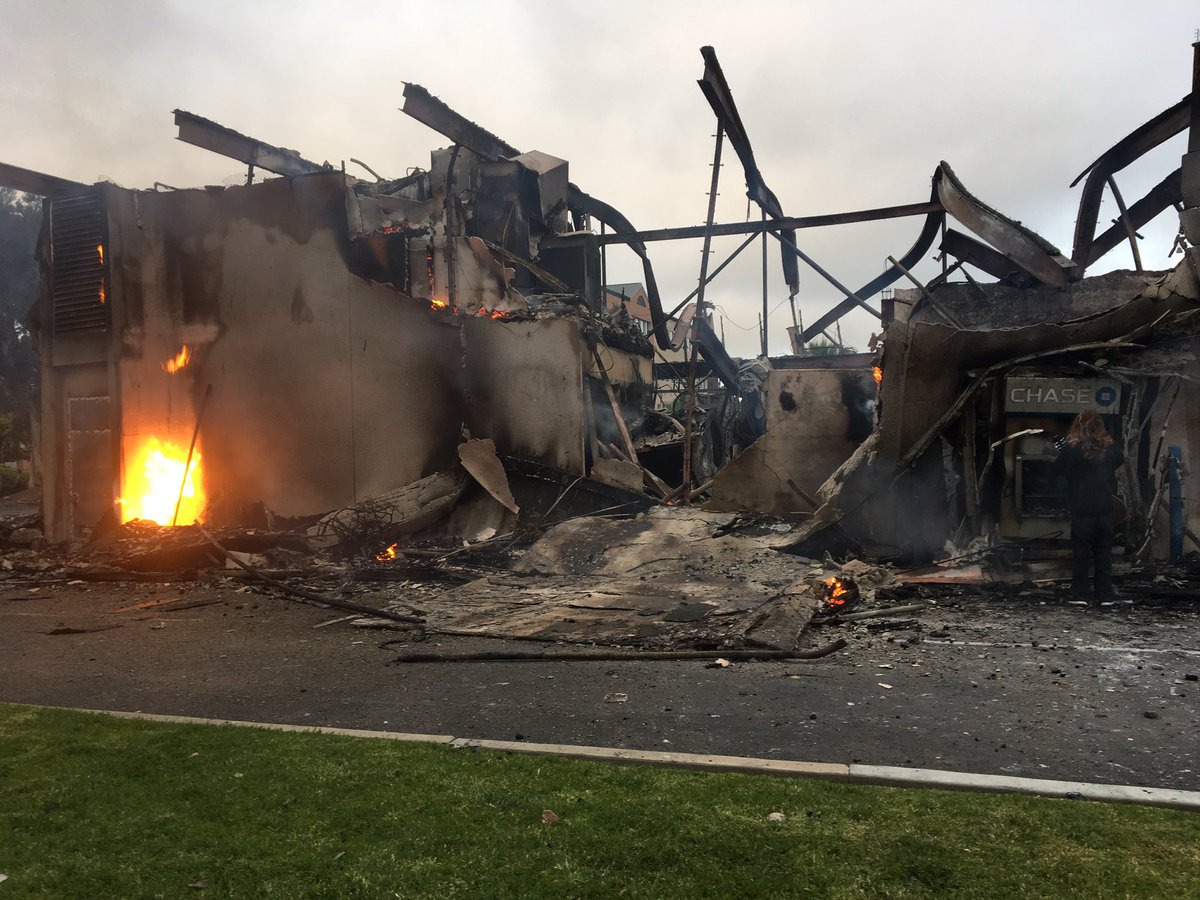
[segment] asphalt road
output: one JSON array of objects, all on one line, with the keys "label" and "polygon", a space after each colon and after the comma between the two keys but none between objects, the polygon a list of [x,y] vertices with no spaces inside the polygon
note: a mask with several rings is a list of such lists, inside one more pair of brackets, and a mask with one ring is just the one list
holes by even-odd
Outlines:
[{"label": "asphalt road", "polygon": [[[1197,728],[1200,718],[1200,602],[1186,598],[1155,606],[1130,601],[1102,609],[1020,597],[964,599],[948,588],[936,607],[915,616],[919,625],[885,633],[859,626],[823,627],[808,638],[814,645],[842,635],[850,642],[845,650],[819,661],[742,663],[713,669],[700,662],[565,662],[388,664],[400,648],[379,648],[380,642],[404,633],[353,627],[345,622],[314,629],[336,613],[225,587],[197,585],[47,585],[36,589],[0,583],[0,701],[442,734],[464,737],[919,767],[1198,790]],[[527,652],[531,644],[433,636],[410,649],[453,652],[509,647]],[[208,604],[188,609],[115,612],[124,606],[181,596]],[[59,628],[103,630],[51,634]]]}]

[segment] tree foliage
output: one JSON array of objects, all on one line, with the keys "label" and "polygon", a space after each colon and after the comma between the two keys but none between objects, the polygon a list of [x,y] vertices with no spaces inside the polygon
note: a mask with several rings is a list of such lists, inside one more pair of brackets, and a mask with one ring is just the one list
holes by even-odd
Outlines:
[{"label": "tree foliage", "polygon": [[804,347],[804,355],[813,356],[829,356],[843,354],[852,354],[857,352],[855,348],[850,346],[841,347],[825,338],[821,337],[807,343]]}]

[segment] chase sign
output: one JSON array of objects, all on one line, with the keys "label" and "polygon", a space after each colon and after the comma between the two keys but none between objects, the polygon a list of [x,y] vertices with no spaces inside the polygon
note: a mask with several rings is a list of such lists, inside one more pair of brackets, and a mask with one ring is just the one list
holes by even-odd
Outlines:
[{"label": "chase sign", "polygon": [[1008,377],[1005,382],[1005,411],[1011,413],[1072,415],[1085,410],[1091,410],[1101,414],[1115,414],[1120,412],[1121,389],[1119,383],[1104,379],[1058,378],[1044,377]]}]

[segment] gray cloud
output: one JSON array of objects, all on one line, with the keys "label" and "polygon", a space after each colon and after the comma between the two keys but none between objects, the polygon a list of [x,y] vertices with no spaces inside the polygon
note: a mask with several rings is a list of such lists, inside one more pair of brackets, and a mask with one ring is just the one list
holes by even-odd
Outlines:
[{"label": "gray cloud", "polygon": [[[573,180],[622,209],[641,228],[700,223],[704,215],[714,122],[694,81],[703,71],[698,46],[715,45],[754,144],[761,168],[789,214],[803,215],[924,200],[937,160],[946,158],[975,194],[1068,250],[1078,197],[1067,185],[1102,150],[1189,91],[1193,32],[1200,21],[1193,2],[1013,2],[987,5],[957,2],[604,3],[361,3],[105,2],[0,0],[0,17],[10,75],[0,87],[0,112],[7,127],[0,159],[83,181],[107,177],[127,185],[219,183],[240,173],[238,165],[174,141],[170,110],[179,106],[323,161],[359,157],[387,174],[426,162],[442,138],[400,114],[402,80],[416,81],[521,149],[540,149],[570,160]],[[801,234],[802,245],[843,281],[857,287],[910,244],[920,223],[899,221]],[[761,303],[761,259],[755,247],[715,283],[711,295],[728,315],[726,335],[735,353],[754,353],[758,337],[731,324],[754,326]],[[664,294],[680,299],[696,284],[698,242],[652,247]],[[1136,197],[1179,163],[1180,140],[1118,178],[1127,198]],[[735,156],[726,156],[718,216],[726,222],[746,217],[744,187]],[[819,277],[802,270],[801,308],[810,319],[839,298]],[[1146,264],[1162,267],[1177,224],[1166,217],[1144,231]],[[641,272],[630,253],[612,253],[609,280],[638,280]],[[862,346],[873,320],[858,312],[844,320],[847,337]],[[787,300],[774,246],[770,254],[770,304]],[[771,317],[771,350],[785,349],[786,303]],[[1100,268],[1129,265],[1129,251],[1120,247]],[[937,266],[926,259],[917,273],[929,278]],[[718,258],[738,243],[727,238],[718,245]]]}]

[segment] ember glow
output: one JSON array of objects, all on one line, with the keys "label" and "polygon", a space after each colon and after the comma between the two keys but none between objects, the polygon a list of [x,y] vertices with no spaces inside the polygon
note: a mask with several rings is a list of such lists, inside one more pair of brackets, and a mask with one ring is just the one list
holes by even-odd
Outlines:
[{"label": "ember glow", "polygon": [[840,607],[846,603],[850,593],[847,587],[836,576],[823,580],[828,590],[828,595],[827,604],[831,607]]},{"label": "ember glow", "polygon": [[[106,304],[106,293],[105,289],[103,271],[102,271],[100,278],[98,290],[98,297],[101,304]],[[102,244],[98,244],[96,250],[102,270],[104,266],[104,249]]]},{"label": "ember glow", "polygon": [[872,371],[874,380],[877,385],[881,383],[883,375],[881,367],[877,366],[873,366]]},{"label": "ember glow", "polygon": [[396,543],[395,542],[376,555],[375,560],[381,562],[386,562],[397,558]]},{"label": "ember glow", "polygon": [[489,316],[493,319],[499,319],[504,318],[508,315],[506,312],[499,310],[488,311],[485,307],[480,307],[477,314],[478,316],[485,317]]},{"label": "ember glow", "polygon": [[169,374],[173,374],[185,368],[188,364],[191,356],[189,347],[185,344],[175,357],[169,360],[162,365],[163,370]]},{"label": "ember glow", "polygon": [[126,459],[120,503],[122,522],[139,519],[167,526],[174,520],[180,525],[188,525],[202,519],[207,502],[203,484],[200,453],[198,448],[193,452],[190,466],[187,465],[187,448],[151,437],[144,440]]}]

